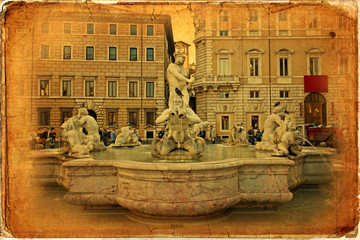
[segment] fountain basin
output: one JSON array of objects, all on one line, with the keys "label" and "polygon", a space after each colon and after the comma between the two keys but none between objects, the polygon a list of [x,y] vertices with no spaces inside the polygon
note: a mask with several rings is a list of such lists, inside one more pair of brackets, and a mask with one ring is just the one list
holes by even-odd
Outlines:
[{"label": "fountain basin", "polygon": [[[219,145],[208,145],[201,159],[189,160],[176,160],[152,159],[149,145],[126,149],[110,149],[104,152],[96,152],[89,158],[75,159],[44,150],[33,152],[35,177],[42,179],[45,175],[48,182],[53,180],[55,176],[58,183],[68,190],[64,197],[67,202],[88,207],[99,208],[125,207],[137,215],[162,216],[201,216],[220,212],[232,206],[240,207],[268,205],[290,201],[292,196],[290,190],[302,184],[323,184],[331,181],[331,166],[335,153],[327,149],[321,151],[305,148],[302,155],[292,160],[285,157],[271,157],[271,152],[260,152],[250,147],[246,148],[226,147]],[[48,179],[49,173],[56,175]]]},{"label": "fountain basin", "polygon": [[290,160],[284,158],[280,159],[273,159],[230,159],[218,161],[201,163],[151,163],[139,164],[135,162],[127,161],[116,163],[118,187],[115,197],[118,204],[132,211],[143,215],[168,216],[192,216],[207,215],[227,209],[240,202],[273,203],[291,201],[292,195],[287,186],[287,178],[289,174],[289,169],[294,163]]}]

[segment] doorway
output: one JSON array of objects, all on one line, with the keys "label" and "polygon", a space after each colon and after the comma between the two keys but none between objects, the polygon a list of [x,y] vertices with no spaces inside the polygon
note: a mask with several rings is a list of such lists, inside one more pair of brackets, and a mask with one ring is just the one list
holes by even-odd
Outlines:
[{"label": "doorway", "polygon": [[305,124],[317,124],[326,125],[327,121],[326,106],[326,100],[324,96],[322,94],[313,92],[314,93],[311,93],[307,96],[306,97],[304,101],[305,111]]},{"label": "doorway", "polygon": [[251,125],[253,128],[254,129],[258,129],[259,127],[259,116],[257,115],[251,115]]}]

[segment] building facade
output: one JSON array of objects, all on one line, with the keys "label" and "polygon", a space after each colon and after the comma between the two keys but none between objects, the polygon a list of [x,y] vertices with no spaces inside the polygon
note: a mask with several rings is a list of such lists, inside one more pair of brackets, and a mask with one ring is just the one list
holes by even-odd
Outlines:
[{"label": "building facade", "polygon": [[145,14],[132,13],[123,8],[111,8],[101,5],[87,5],[85,10],[78,5],[70,4],[63,4],[58,8],[51,8],[51,12],[46,4],[21,10],[27,15],[26,21],[9,18],[12,24],[6,25],[7,37],[13,41],[7,50],[8,61],[16,61],[21,68],[12,75],[24,84],[24,94],[31,99],[30,109],[26,109],[30,116],[32,127],[54,127],[58,131],[61,124],[76,113],[80,107],[85,107],[97,121],[100,128],[120,128],[129,124],[137,128],[141,138],[150,138],[154,137],[155,119],[165,108],[166,70],[174,51],[174,45],[170,15],[159,15],[155,17]]},{"label": "building facade", "polygon": [[195,35],[196,57],[196,81],[193,85],[196,93],[196,105],[197,113],[203,121],[208,121],[215,126],[217,135],[225,138],[228,137],[233,124],[244,123],[247,129],[251,127],[263,129],[266,116],[270,115],[274,104],[280,102],[285,105],[296,124],[342,124],[353,110],[346,102],[356,102],[356,66],[356,20],[343,11],[327,4],[279,4],[271,5],[225,4],[220,6],[210,5],[196,7],[194,21],[196,30]]}]

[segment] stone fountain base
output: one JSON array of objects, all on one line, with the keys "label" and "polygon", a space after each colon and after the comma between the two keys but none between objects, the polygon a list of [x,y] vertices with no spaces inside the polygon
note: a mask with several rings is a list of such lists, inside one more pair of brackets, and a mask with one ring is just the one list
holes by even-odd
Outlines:
[{"label": "stone fountain base", "polygon": [[287,179],[290,167],[294,164],[292,160],[285,159],[232,159],[213,162],[185,163],[147,163],[141,164],[131,161],[123,161],[116,163],[118,187],[115,197],[117,203],[133,212],[147,215],[179,217],[207,215],[223,211],[240,202],[284,202],[292,200],[292,194],[287,187]]},{"label": "stone fountain base", "polygon": [[310,150],[305,150],[303,155],[291,160],[284,157],[275,157],[251,159],[247,158],[235,158],[217,161],[201,162],[170,162],[162,160],[151,162],[139,162],[127,160],[114,160],[74,159],[69,157],[53,154],[35,155],[42,163],[34,166],[38,175],[45,170],[45,162],[50,164],[46,167],[46,171],[55,166],[55,173],[58,183],[68,190],[63,199],[72,204],[83,205],[88,208],[120,206],[127,208],[131,216],[162,219],[167,218],[184,218],[210,217],[222,213],[231,207],[242,208],[247,208],[271,205],[289,201],[293,198],[290,190],[302,184],[321,184],[331,182],[331,153],[321,153]]}]

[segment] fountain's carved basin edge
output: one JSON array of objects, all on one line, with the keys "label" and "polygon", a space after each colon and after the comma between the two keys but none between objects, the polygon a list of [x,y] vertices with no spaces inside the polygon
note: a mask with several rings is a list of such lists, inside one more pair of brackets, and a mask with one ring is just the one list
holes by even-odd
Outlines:
[{"label": "fountain's carved basin edge", "polygon": [[287,178],[289,174],[289,167],[295,165],[293,161],[283,158],[257,159],[239,159],[233,158],[219,161],[200,163],[149,163],[139,164],[135,162],[125,161],[114,164],[117,170],[117,190],[115,197],[118,204],[126,208],[139,213],[160,216],[194,216],[211,214],[228,208],[240,202],[265,202],[270,203],[291,201],[292,197],[287,185]]},{"label": "fountain's carved basin edge", "polygon": [[[321,184],[331,181],[331,176],[322,157],[320,158],[318,153],[308,152],[292,161],[284,157],[252,158],[234,158],[211,161],[183,163],[179,162],[141,162],[130,160],[95,160],[91,158],[83,159],[71,159],[57,154],[56,174],[58,183],[65,187],[68,191],[63,198],[70,203],[88,206],[110,206],[119,205],[141,215],[162,216],[168,217],[175,216],[195,216],[206,215],[219,212],[233,206],[268,204],[286,202],[292,199],[291,189],[302,184]],[[330,156],[325,156],[327,162],[331,160]]]}]

